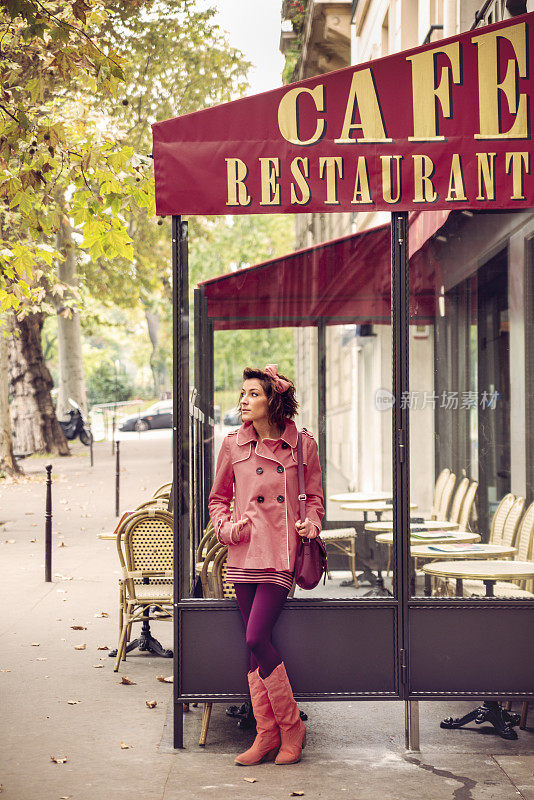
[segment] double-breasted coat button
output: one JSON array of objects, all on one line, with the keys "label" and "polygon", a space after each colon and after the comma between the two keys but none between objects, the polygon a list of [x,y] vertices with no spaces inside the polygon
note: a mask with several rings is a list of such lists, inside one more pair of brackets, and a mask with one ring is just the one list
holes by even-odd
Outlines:
[{"label": "double-breasted coat button", "polygon": [[289,444],[285,442],[283,442],[282,445],[282,449],[287,449],[289,448]]},{"label": "double-breasted coat button", "polygon": [[261,467],[260,467],[256,468],[257,475],[258,474],[262,474],[263,472],[263,468]]},{"label": "double-breasted coat button", "polygon": [[279,503],[283,503],[285,498],[281,495],[280,494],[277,498],[277,500]]},{"label": "double-breasted coat button", "polygon": [[257,502],[262,503],[264,502],[264,497],[260,495],[260,496],[257,497]]},{"label": "double-breasted coat button", "polygon": [[277,472],[279,473],[283,473],[284,471],[284,470],[283,466],[279,465],[278,467],[277,465]]}]

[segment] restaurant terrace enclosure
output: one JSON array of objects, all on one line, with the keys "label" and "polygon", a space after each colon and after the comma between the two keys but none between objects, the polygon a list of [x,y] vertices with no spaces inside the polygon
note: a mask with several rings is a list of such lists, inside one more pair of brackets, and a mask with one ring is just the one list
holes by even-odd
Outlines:
[{"label": "restaurant terrace enclosure", "polygon": [[534,206],[534,182],[532,172],[532,148],[533,38],[534,13],[407,51],[153,125],[157,214],[220,214],[437,209],[520,209]]}]

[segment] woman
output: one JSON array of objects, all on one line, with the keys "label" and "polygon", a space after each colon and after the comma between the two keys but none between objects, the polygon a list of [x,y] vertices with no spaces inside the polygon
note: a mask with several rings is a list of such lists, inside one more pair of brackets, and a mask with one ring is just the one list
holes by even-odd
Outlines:
[{"label": "woman", "polygon": [[256,721],[257,735],[251,748],[236,758],[236,764],[247,766],[274,759],[276,764],[292,764],[299,761],[305,741],[305,732],[282,659],[271,642],[271,634],[292,586],[298,536],[313,538],[319,535],[323,514],[322,479],[317,445],[310,432],[302,431],[302,443],[306,493],[306,520],[299,520],[297,460],[297,428],[293,420],[298,407],[293,384],[278,372],[278,365],[267,365],[264,370],[245,368],[240,403],[243,425],[225,437],[219,454],[214,482],[209,501],[210,514],[219,542],[228,545],[227,581],[234,584],[237,600],[246,628],[246,641],[250,654],[250,669],[248,676],[252,706]]}]

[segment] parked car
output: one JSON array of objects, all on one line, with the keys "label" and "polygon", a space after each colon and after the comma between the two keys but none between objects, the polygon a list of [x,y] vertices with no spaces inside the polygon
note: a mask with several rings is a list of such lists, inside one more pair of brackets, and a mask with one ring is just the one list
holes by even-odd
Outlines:
[{"label": "parked car", "polygon": [[145,431],[151,429],[168,428],[172,428],[173,412],[173,405],[172,401],[164,400],[155,403],[143,412],[130,415],[121,419],[118,425],[119,431]]},{"label": "parked car", "polygon": [[223,420],[224,424],[232,427],[239,426],[242,424],[241,414],[239,408],[233,408],[225,413]]}]

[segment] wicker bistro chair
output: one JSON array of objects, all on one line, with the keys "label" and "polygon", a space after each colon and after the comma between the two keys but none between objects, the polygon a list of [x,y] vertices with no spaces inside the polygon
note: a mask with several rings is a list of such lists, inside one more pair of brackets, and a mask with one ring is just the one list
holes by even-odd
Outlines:
[{"label": "wicker bistro chair", "polygon": [[158,509],[167,510],[168,498],[159,497],[155,498],[154,497],[146,501],[145,501],[136,507],[135,511],[141,511],[149,509]]},{"label": "wicker bistro chair", "polygon": [[172,617],[173,597],[173,516],[160,508],[134,513],[117,536],[117,543],[119,558],[123,572],[123,578],[126,592],[124,604],[122,625],[114,671],[118,671],[121,660],[125,660],[127,643],[130,637],[132,623],[157,618],[151,608],[159,612],[168,612],[168,619]]},{"label": "wicker bistro chair", "polygon": [[448,520],[455,523],[459,522],[459,518],[461,510],[469,485],[469,479],[465,476],[459,483],[454,493],[449,512]]},{"label": "wicker bistro chair", "polygon": [[515,500],[515,496],[509,492],[501,500],[493,516],[490,530],[489,543],[496,544],[501,544],[504,526],[507,517],[512,507]]},{"label": "wicker bistro chair", "polygon": [[447,520],[449,516],[447,516],[456,480],[456,475],[451,472],[448,476],[443,489],[437,509],[436,519],[441,520]]},{"label": "wicker bistro chair", "polygon": [[444,468],[440,473],[435,483],[430,519],[437,519],[438,510],[445,486],[451,473],[450,469]]},{"label": "wicker bistro chair", "polygon": [[470,522],[473,510],[475,506],[475,501],[479,483],[473,480],[469,486],[465,495],[457,521],[459,526],[459,530],[471,530],[470,526]]},{"label": "wicker bistro chair", "polygon": [[357,533],[354,527],[322,530],[320,535],[326,547],[332,546],[348,557],[355,587],[358,587],[358,581],[356,571],[356,539]]},{"label": "wicker bistro chair", "polygon": [[167,500],[172,490],[172,481],[164,484],[155,490],[152,497],[155,498],[159,497],[163,495]]},{"label": "wicker bistro chair", "polygon": [[[503,545],[518,547],[513,560],[520,560],[519,553],[528,553],[531,545],[532,533],[534,526],[534,504],[530,505],[520,525],[521,516],[524,508],[525,501],[523,497],[517,497],[514,502],[506,518],[503,528],[501,541]],[[517,582],[499,581],[494,586],[494,595],[503,598],[509,597],[528,598],[534,596],[531,592],[526,590],[527,580]],[[480,596],[486,594],[480,581],[464,581],[464,595],[468,590],[472,596]],[[519,589],[518,584],[524,587]]]}]

